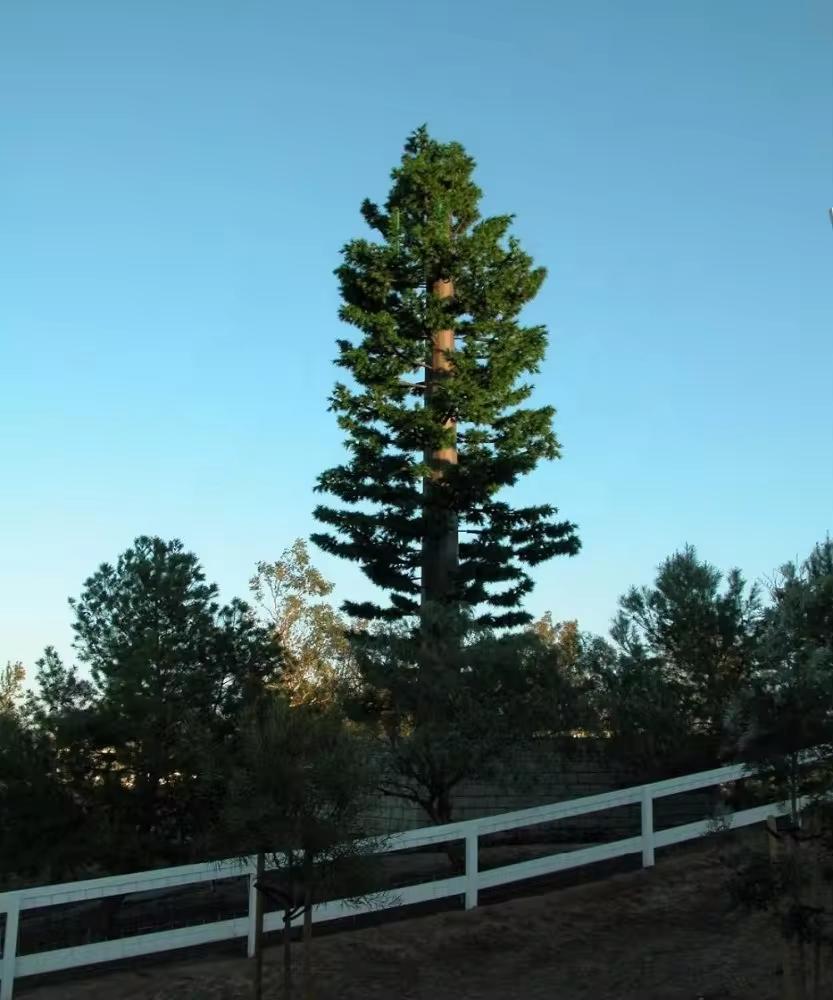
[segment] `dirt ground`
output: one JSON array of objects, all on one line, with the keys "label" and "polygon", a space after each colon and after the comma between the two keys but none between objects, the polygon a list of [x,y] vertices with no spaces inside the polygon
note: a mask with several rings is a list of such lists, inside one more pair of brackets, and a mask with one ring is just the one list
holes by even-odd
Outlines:
[{"label": "dirt ground", "polygon": [[[659,859],[655,870],[615,875],[606,879],[487,905],[469,913],[458,910],[325,935],[314,942],[315,1000],[555,1000],[776,1000],[779,994],[780,940],[766,915],[751,916],[731,910],[719,857],[722,847],[713,841]],[[34,1000],[234,1000],[251,997],[251,964],[246,958],[228,957],[145,964],[133,971],[106,972],[54,985],[27,987],[23,981],[15,994]],[[264,999],[283,997],[279,945],[266,951]],[[301,946],[295,946],[296,994],[301,998]]]}]

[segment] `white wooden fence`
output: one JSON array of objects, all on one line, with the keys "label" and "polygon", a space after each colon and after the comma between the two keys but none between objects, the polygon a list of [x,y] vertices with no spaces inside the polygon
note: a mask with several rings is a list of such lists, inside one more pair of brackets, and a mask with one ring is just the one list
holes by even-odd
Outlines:
[{"label": "white wooden fence", "polygon": [[[254,943],[254,859],[196,864],[0,893],[0,914],[6,913],[0,974],[0,1000],[12,1000],[15,979],[35,975],[245,937],[252,955]],[[384,839],[382,853],[460,840],[465,842],[465,874],[405,887],[359,906],[343,899],[316,905],[312,919],[320,922],[369,911],[380,906],[402,906],[454,896],[463,896],[467,910],[476,907],[480,890],[641,852],[643,867],[653,866],[655,850],[708,834],[715,829],[713,817],[655,832],[652,807],[655,799],[731,782],[752,773],[741,764],[557,803],[457,823],[407,831]],[[30,954],[17,954],[20,911],[202,883],[234,876],[249,879],[249,916]],[[635,803],[641,803],[641,835],[480,871],[478,867],[478,843],[480,836],[556,821]],[[787,803],[772,803],[727,815],[723,820],[735,828],[762,822],[770,815],[788,812]],[[269,912],[264,918],[265,931],[279,929],[282,914]]]}]

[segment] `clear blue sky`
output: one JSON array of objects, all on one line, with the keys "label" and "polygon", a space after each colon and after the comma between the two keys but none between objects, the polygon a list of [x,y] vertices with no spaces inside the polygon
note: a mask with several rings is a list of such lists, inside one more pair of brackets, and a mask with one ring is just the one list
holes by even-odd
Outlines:
[{"label": "clear blue sky", "polygon": [[[833,525],[833,231],[825,214],[833,201],[833,8],[828,0],[671,3],[666,0],[496,3],[309,0],[301,4],[236,0],[6,0],[0,12],[0,657],[32,662],[46,643],[70,650],[68,595],[77,595],[86,576],[144,532],[182,538],[228,598],[244,592],[254,564],[311,531],[314,477],[341,454],[340,436],[325,403],[333,381],[338,298],[333,272],[342,243],[364,231],[357,209],[365,195],[383,200],[406,133],[424,121],[439,139],[460,139],[477,159],[488,212],[517,212],[516,233],[551,275],[528,316],[551,326],[551,347],[536,398],[555,404],[564,460],[541,469],[518,491],[525,500],[553,501],[582,528],[583,552],[539,568],[530,607],[604,632],[623,589],[651,579],[658,561],[688,541],[722,569],[738,565],[754,578],[805,552]],[[341,597],[366,589],[357,568],[321,558]]]}]

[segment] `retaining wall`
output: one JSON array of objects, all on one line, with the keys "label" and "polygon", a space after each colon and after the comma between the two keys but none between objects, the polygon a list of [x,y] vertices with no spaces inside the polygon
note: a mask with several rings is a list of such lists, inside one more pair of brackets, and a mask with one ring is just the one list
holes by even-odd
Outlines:
[{"label": "retaining wall", "polygon": [[[576,738],[567,753],[552,744],[543,744],[519,756],[517,766],[501,781],[469,781],[460,785],[453,796],[453,821],[462,821],[597,794],[639,783],[638,775],[613,767],[600,741]],[[633,805],[577,817],[553,824],[543,824],[502,835],[501,839],[516,842],[576,842],[608,840],[637,835],[640,827],[639,806]],[[718,798],[713,788],[658,800],[655,805],[655,825],[657,829],[703,819],[713,814]],[[418,805],[392,797],[382,797],[372,809],[371,823],[375,833],[388,834],[424,826],[430,820]]]}]

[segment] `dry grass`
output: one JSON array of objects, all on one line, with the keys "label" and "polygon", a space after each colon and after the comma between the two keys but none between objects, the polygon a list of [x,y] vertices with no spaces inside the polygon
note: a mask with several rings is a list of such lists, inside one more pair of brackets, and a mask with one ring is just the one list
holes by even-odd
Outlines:
[{"label": "dry grass", "polygon": [[[553,1000],[773,1000],[778,994],[779,939],[765,916],[750,917],[730,910],[714,841],[662,858],[654,871],[615,875],[607,879],[485,906],[471,913],[455,911],[322,936],[315,944],[316,1000],[475,1000]],[[249,961],[230,957],[142,966],[134,971],[102,972],[92,978],[26,990],[29,1000],[241,1000],[251,995]],[[279,947],[269,947],[266,957],[264,998],[282,997]],[[301,947],[294,952],[300,980]]]}]

